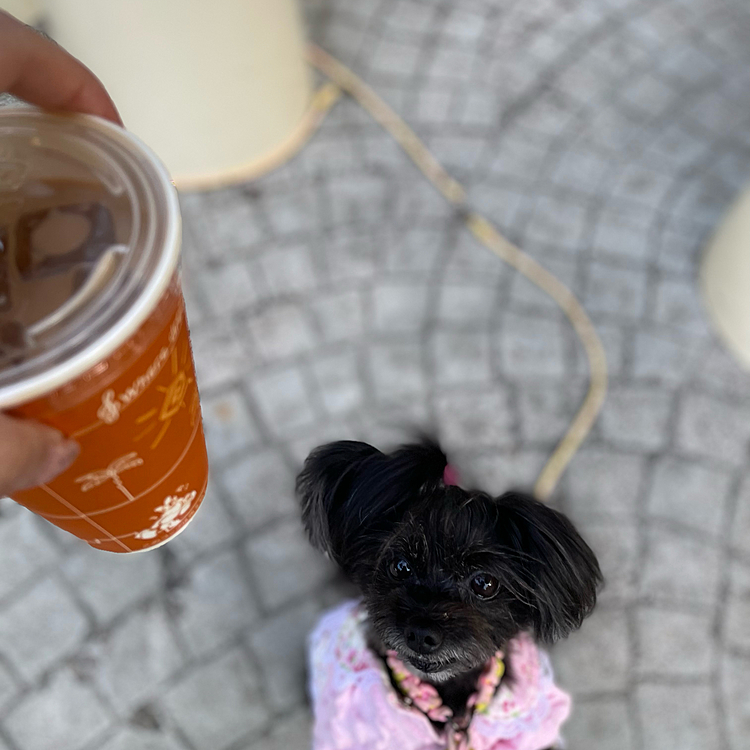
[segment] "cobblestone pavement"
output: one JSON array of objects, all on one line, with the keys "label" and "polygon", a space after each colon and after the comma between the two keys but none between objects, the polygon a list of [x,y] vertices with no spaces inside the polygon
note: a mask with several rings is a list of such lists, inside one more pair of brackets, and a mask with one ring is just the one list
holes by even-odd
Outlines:
[{"label": "cobblestone pavement", "polygon": [[[325,440],[352,437],[390,444],[410,425],[435,424],[463,474],[498,492],[513,484],[530,485],[573,414],[586,388],[586,364],[572,331],[549,300],[473,242],[451,212],[393,144],[352,102],[339,103],[303,154],[275,173],[244,188],[184,197],[187,295],[213,471],[208,500],[189,531],[159,552],[125,558],[93,552],[6,501],[0,519],[0,750],[303,750],[309,741],[303,677],[303,638],[320,611],[343,595],[334,573],[303,539],[292,494],[293,476],[307,450]],[[318,0],[306,3],[312,37],[362,74],[410,123],[469,190],[472,203],[575,290],[588,308],[606,345],[613,382],[605,411],[554,500],[576,520],[600,555],[608,582],[598,611],[577,635],[553,651],[559,680],[578,700],[566,733],[571,750],[742,750],[750,741],[750,478],[750,382],[710,331],[696,289],[697,258],[713,227],[750,175],[750,9],[737,0]]]}]

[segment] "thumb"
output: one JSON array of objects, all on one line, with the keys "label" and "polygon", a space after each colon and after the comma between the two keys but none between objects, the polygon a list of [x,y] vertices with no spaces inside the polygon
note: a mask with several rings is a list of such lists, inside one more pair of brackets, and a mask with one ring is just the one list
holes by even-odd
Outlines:
[{"label": "thumb", "polygon": [[80,447],[76,442],[66,439],[59,431],[31,420],[16,419],[0,412],[0,495],[7,495],[20,490],[36,486],[50,481],[70,466],[78,455]]}]

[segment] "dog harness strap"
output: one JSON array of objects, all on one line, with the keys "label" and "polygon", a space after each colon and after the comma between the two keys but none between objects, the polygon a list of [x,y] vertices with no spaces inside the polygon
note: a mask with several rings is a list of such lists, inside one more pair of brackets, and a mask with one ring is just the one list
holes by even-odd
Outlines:
[{"label": "dog harness strap", "polygon": [[470,750],[468,743],[468,730],[475,712],[485,714],[495,694],[505,671],[503,651],[497,651],[486,665],[478,680],[476,690],[467,700],[467,711],[465,717],[459,721],[454,720],[452,710],[444,705],[437,689],[431,684],[422,680],[409,671],[393,650],[386,653],[386,662],[393,678],[404,698],[404,702],[420,711],[432,721],[446,724],[447,750]]}]

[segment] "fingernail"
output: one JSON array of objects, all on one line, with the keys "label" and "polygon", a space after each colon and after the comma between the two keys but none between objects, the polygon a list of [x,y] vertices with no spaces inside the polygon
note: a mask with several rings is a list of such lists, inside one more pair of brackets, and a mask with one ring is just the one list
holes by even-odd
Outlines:
[{"label": "fingernail", "polygon": [[52,480],[71,466],[80,453],[80,446],[77,442],[70,440],[64,440],[51,448],[48,455],[43,468],[40,474],[40,484],[46,483]]}]

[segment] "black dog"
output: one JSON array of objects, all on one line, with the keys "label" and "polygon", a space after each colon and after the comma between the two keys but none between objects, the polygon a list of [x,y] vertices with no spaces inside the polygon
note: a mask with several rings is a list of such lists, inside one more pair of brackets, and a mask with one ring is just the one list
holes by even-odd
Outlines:
[{"label": "black dog", "polygon": [[379,654],[392,650],[417,676],[435,685],[445,703],[459,716],[482,668],[495,652],[524,630],[544,642],[552,642],[576,630],[593,609],[601,576],[596,557],[566,517],[525,494],[510,491],[498,497],[444,483],[447,458],[439,447],[431,442],[407,445],[387,455],[361,442],[341,441],[317,448],[309,455],[297,484],[305,524],[313,544],[328,554],[361,590],[370,624],[370,646]]}]

